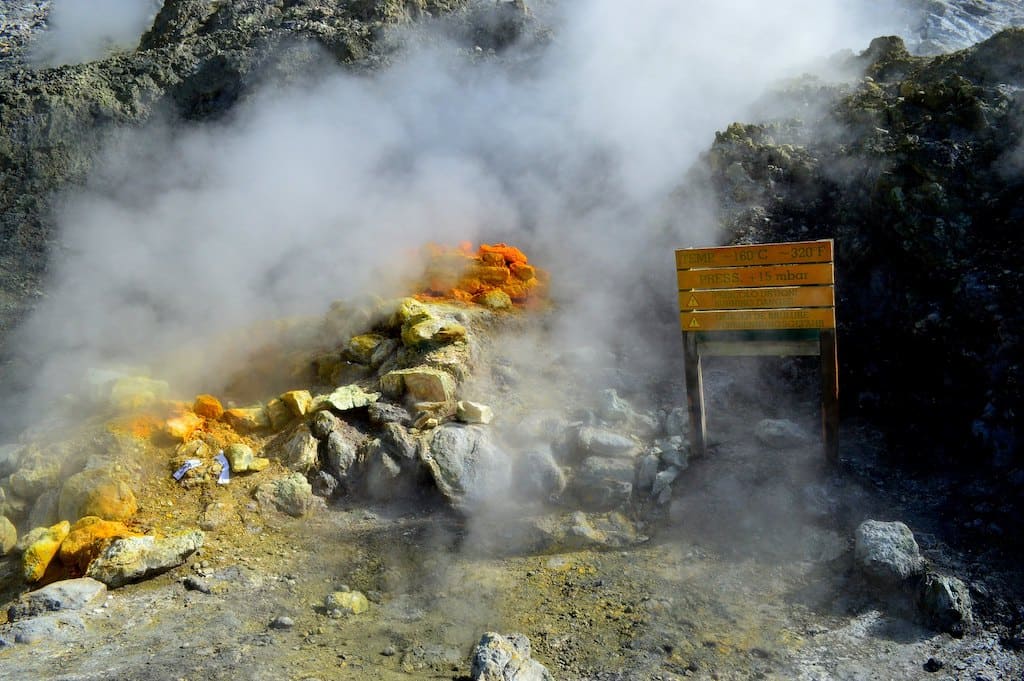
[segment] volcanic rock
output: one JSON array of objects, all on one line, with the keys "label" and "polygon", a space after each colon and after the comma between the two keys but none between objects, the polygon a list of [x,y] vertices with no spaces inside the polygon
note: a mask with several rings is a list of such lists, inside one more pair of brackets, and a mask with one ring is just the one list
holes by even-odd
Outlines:
[{"label": "volcanic rock", "polygon": [[862,572],[870,579],[884,586],[893,587],[901,585],[908,579],[922,574],[925,564],[917,543],[910,529],[902,522],[886,522],[869,520],[860,524],[856,530],[855,543],[855,562]]},{"label": "volcanic rock", "polygon": [[387,423],[396,423],[403,426],[409,426],[412,420],[408,411],[402,406],[386,401],[379,401],[369,406],[368,413],[371,423],[379,427]]},{"label": "volcanic rock", "polygon": [[365,407],[378,400],[381,394],[373,392],[367,392],[357,385],[352,384],[340,387],[328,395],[319,397],[314,400],[314,409],[319,409],[329,407],[339,412],[343,412],[358,408]]},{"label": "volcanic rock", "polygon": [[59,500],[59,517],[76,519],[86,516],[97,516],[106,520],[124,521],[132,517],[137,511],[137,502],[131,487],[112,470],[102,469],[90,469],[73,475],[64,483]]},{"label": "volcanic rock", "polygon": [[227,446],[224,450],[224,454],[229,463],[230,469],[232,473],[253,472],[258,472],[266,469],[269,464],[269,459],[262,457],[256,457],[251,447],[241,443],[235,443]]},{"label": "volcanic rock", "polygon": [[454,399],[455,391],[455,382],[451,375],[441,370],[428,367],[417,367],[413,368],[392,371],[381,377],[381,389],[387,397],[398,398],[405,394],[409,395],[414,401],[429,402],[450,402]]},{"label": "volcanic rock", "polygon": [[576,472],[572,482],[572,492],[580,501],[589,507],[600,509],[618,508],[628,504],[631,498],[636,465],[633,460],[615,457],[601,457],[593,456],[585,459]]},{"label": "volcanic rock", "polygon": [[531,449],[521,455],[516,468],[520,488],[528,497],[538,499],[547,499],[561,495],[567,485],[565,475],[551,453],[550,449]]},{"label": "volcanic rock", "polygon": [[221,403],[215,396],[207,394],[202,394],[197,396],[193,404],[192,410],[199,416],[215,420],[219,420],[223,415],[224,409]]},{"label": "volcanic rock", "polygon": [[18,470],[10,475],[8,482],[11,492],[22,499],[33,500],[46,490],[55,488],[59,485],[60,477],[60,466],[54,457],[48,457],[44,453],[29,449],[20,456]]},{"label": "volcanic rock", "polygon": [[131,530],[121,522],[104,520],[94,516],[86,516],[77,521],[71,528],[67,536],[61,544],[58,555],[62,564],[69,568],[77,570],[79,575],[85,573],[89,565],[113,539],[141,536],[141,534]]},{"label": "volcanic rock", "polygon": [[303,424],[294,430],[292,434],[274,451],[276,455],[284,465],[293,470],[303,472],[307,472],[318,467],[319,463],[318,448],[318,442],[307,425]]},{"label": "volcanic rock", "polygon": [[763,445],[775,449],[784,449],[802,446],[810,442],[810,437],[801,427],[789,420],[769,419],[762,419],[755,428],[755,436]]},{"label": "volcanic rock", "polygon": [[350,339],[346,347],[346,354],[354,361],[368,365],[372,364],[374,354],[379,345],[384,341],[386,337],[379,334],[371,334],[373,333],[354,336]]},{"label": "volcanic rock", "polygon": [[294,390],[283,393],[280,397],[281,401],[291,410],[293,415],[297,417],[303,416],[310,411],[313,400],[312,396],[308,390]]},{"label": "volcanic rock", "polygon": [[263,406],[255,406],[244,408],[233,408],[225,410],[223,420],[229,424],[233,429],[240,433],[248,433],[269,428],[271,424],[268,414]]},{"label": "volcanic rock", "polygon": [[199,530],[194,530],[166,538],[159,538],[150,535],[117,539],[110,543],[100,555],[90,563],[86,575],[103,583],[112,589],[160,574],[181,564],[204,544],[204,533]]},{"label": "volcanic rock", "polygon": [[18,540],[17,530],[13,523],[5,516],[0,515],[0,556],[5,556],[13,550]]},{"label": "volcanic rock", "polygon": [[531,658],[530,642],[526,636],[516,633],[506,636],[493,632],[487,632],[481,638],[472,655],[470,678],[474,681],[553,681],[553,677],[543,665]]},{"label": "volcanic rock", "polygon": [[52,560],[56,555],[62,542],[67,536],[70,530],[70,522],[62,521],[52,526],[43,530],[25,550],[22,556],[23,575],[26,582],[35,582],[41,580]]},{"label": "volcanic rock", "polygon": [[178,440],[187,441],[190,436],[203,425],[203,418],[192,411],[185,411],[179,415],[168,419],[164,424],[163,430],[170,438]]},{"label": "volcanic rock", "polygon": [[325,600],[325,607],[329,616],[336,618],[348,615],[357,615],[367,611],[369,607],[369,602],[364,594],[358,591],[337,591],[328,595]]},{"label": "volcanic rock", "polygon": [[577,446],[583,456],[604,456],[633,457],[637,452],[637,443],[628,437],[607,429],[590,426],[584,426],[579,428],[577,436]]},{"label": "volcanic rock", "polygon": [[310,484],[301,473],[292,473],[291,475],[264,483],[258,486],[254,492],[255,499],[264,508],[273,508],[294,517],[300,517],[323,506],[323,501],[314,495]]},{"label": "volcanic rock", "polygon": [[48,526],[58,521],[59,490],[51,489],[40,494],[32,505],[25,524],[30,527]]},{"label": "volcanic rock", "polygon": [[123,376],[114,380],[109,386],[109,401],[114,408],[124,411],[132,411],[151,406],[165,399],[170,391],[169,384],[165,381],[153,379],[141,376]]},{"label": "volcanic rock", "polygon": [[23,595],[8,608],[8,620],[13,621],[35,617],[48,612],[81,610],[101,602],[107,594],[107,587],[102,582],[86,577],[55,582],[35,591]]},{"label": "volcanic rock", "polygon": [[274,398],[267,403],[265,409],[272,430],[280,430],[294,419],[294,415],[292,409],[282,400],[278,398]]},{"label": "volcanic rock", "polygon": [[459,421],[470,424],[490,424],[493,419],[493,410],[488,406],[480,403],[463,400],[456,404],[457,409],[456,413]]},{"label": "volcanic rock", "polygon": [[967,585],[958,578],[929,573],[921,583],[918,600],[919,607],[927,620],[939,630],[957,635],[963,635],[965,626],[973,621],[972,601]]},{"label": "volcanic rock", "polygon": [[325,446],[327,471],[340,481],[348,480],[354,476],[354,468],[358,461],[358,447],[345,432],[340,430],[330,433]]},{"label": "volcanic rock", "polygon": [[638,462],[636,483],[639,490],[644,491],[650,491],[653,487],[658,471],[660,460],[655,454],[648,454],[641,457]]},{"label": "volcanic rock", "polygon": [[421,460],[430,472],[438,489],[456,508],[468,508],[484,503],[507,489],[511,475],[511,464],[508,456],[493,443],[487,431],[479,426],[469,426],[454,423],[442,425],[434,430],[426,446],[420,452]]}]

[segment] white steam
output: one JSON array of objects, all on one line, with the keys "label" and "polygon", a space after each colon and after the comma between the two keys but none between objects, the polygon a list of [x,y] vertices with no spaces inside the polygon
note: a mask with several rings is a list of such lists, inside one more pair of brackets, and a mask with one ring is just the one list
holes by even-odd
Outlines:
[{"label": "white steam", "polygon": [[[502,240],[518,245],[552,273],[568,341],[582,338],[612,345],[652,290],[674,300],[672,249],[713,241],[716,227],[706,214],[666,214],[667,197],[719,128],[757,114],[745,110],[772,81],[808,69],[815,59],[848,47],[861,47],[887,27],[869,24],[843,0],[709,1],[651,0],[642,4],[604,0],[558,7],[553,42],[538,61],[472,63],[454,49],[419,50],[371,78],[329,72],[308,88],[265,92],[240,105],[228,123],[180,129],[154,124],[113,144],[89,189],[68,199],[60,219],[65,253],[58,261],[48,297],[24,329],[33,355],[44,364],[38,377],[44,396],[65,392],[86,367],[112,362],[143,363],[184,344],[260,319],[324,309],[329,301],[379,289],[402,270],[403,255],[427,241]],[[675,347],[672,329],[630,329],[627,333],[655,347],[666,338]]]},{"label": "white steam", "polygon": [[47,22],[47,30],[37,38],[32,47],[32,57],[35,62],[49,66],[82,63],[103,57],[116,49],[134,48],[142,35],[149,27],[164,0],[52,0]]}]

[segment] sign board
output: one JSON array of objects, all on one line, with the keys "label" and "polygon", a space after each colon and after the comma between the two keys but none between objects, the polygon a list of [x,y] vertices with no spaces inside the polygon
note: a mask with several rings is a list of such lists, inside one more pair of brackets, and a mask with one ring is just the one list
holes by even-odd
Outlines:
[{"label": "sign board", "polygon": [[[824,442],[827,456],[834,461],[838,453],[838,397],[834,277],[832,240],[703,248],[681,249],[675,252],[681,328],[686,352],[686,372],[692,443],[700,452],[705,448],[706,432],[701,363],[701,355],[800,355],[815,354],[820,356],[823,394],[822,415]],[[746,332],[742,339],[737,339],[728,332]],[[818,338],[807,339],[806,333],[814,333]]]}]

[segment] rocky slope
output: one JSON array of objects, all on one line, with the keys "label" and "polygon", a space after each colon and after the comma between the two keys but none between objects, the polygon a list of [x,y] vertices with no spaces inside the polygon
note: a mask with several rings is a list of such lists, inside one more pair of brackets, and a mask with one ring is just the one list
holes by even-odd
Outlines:
[{"label": "rocky slope", "polygon": [[1013,28],[965,51],[931,59],[910,56],[899,38],[879,38],[851,64],[865,74],[856,85],[832,87],[816,81],[795,81],[781,94],[799,114],[752,125],[735,124],[719,134],[705,160],[724,207],[724,218],[734,238],[748,241],[835,237],[846,409],[876,417],[895,437],[898,456],[927,466],[951,462],[976,467],[982,461],[1012,475],[1010,495],[1019,495],[1021,384],[1021,312],[1017,301],[1024,285],[1024,252],[1020,232],[1022,86],[1024,77],[1024,30]]}]

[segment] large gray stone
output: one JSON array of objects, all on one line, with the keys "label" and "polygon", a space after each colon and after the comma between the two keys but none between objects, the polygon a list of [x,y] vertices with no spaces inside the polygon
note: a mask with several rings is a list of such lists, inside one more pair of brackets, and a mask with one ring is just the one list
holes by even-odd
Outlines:
[{"label": "large gray stone", "polygon": [[627,457],[634,456],[637,452],[636,442],[624,435],[607,429],[589,426],[582,426],[579,431],[577,437],[578,447],[584,456],[616,456]]},{"label": "large gray stone", "polygon": [[855,534],[855,561],[860,570],[870,579],[878,583],[889,586],[897,586],[912,577],[922,575],[925,565],[924,560],[911,530],[902,522],[887,522],[868,520],[859,525]]},{"label": "large gray stone", "polygon": [[7,633],[18,644],[32,644],[44,641],[55,643],[63,642],[79,638],[85,629],[85,623],[81,616],[74,612],[60,612],[55,614],[43,615],[14,622]]},{"label": "large gray stone", "polygon": [[566,478],[561,468],[555,460],[550,450],[537,448],[523,453],[519,458],[517,466],[517,476],[521,490],[529,497],[537,499],[545,499],[558,496],[563,492],[566,486]]},{"label": "large gray stone", "polygon": [[779,419],[762,419],[755,428],[755,436],[761,444],[774,449],[781,449],[792,448],[806,445],[811,439],[807,432],[792,421]]},{"label": "large gray stone", "polygon": [[152,535],[116,539],[94,560],[89,565],[86,575],[103,583],[112,589],[160,574],[181,564],[191,555],[203,545],[205,536],[201,530],[194,530],[166,538],[158,538]]},{"label": "large gray stone", "polygon": [[494,444],[486,430],[480,426],[470,426],[451,423],[435,429],[427,445],[421,453],[421,460],[431,474],[438,489],[455,507],[465,509],[480,506],[503,499],[511,480],[511,467],[509,457]]},{"label": "large gray stone", "polygon": [[531,658],[531,649],[529,641],[525,635],[516,633],[506,636],[493,632],[487,632],[481,638],[473,652],[470,676],[473,681],[553,681],[553,677],[543,665]]},{"label": "large gray stone", "polygon": [[8,608],[8,619],[12,621],[34,617],[47,612],[79,610],[98,604],[105,598],[107,591],[106,585],[100,581],[86,577],[55,582],[37,590],[24,594]]},{"label": "large gray stone", "polygon": [[0,515],[0,556],[5,556],[16,546],[18,539],[17,531],[15,526],[6,516]]},{"label": "large gray stone", "polygon": [[628,503],[632,495],[633,482],[635,478],[635,460],[612,457],[600,457],[592,456],[584,460],[576,472],[572,485],[572,491],[581,502],[589,507],[600,509],[609,509],[618,508]]},{"label": "large gray stone", "polygon": [[307,472],[319,466],[318,441],[307,426],[303,425],[295,429],[293,433],[281,446],[276,453],[281,462],[294,471]]},{"label": "large gray stone", "polygon": [[358,447],[341,429],[330,433],[325,446],[326,455],[327,471],[339,480],[347,480],[353,477],[355,465],[358,461]]},{"label": "large gray stone", "polygon": [[918,601],[919,607],[930,624],[942,631],[962,636],[964,626],[973,622],[972,602],[967,585],[957,577],[929,574],[922,581]]},{"label": "large gray stone", "polygon": [[291,475],[264,483],[258,486],[254,493],[254,497],[263,508],[270,509],[276,509],[294,517],[300,517],[323,506],[323,501],[313,494],[312,486],[301,473],[292,473]]}]

